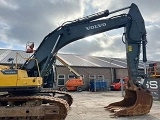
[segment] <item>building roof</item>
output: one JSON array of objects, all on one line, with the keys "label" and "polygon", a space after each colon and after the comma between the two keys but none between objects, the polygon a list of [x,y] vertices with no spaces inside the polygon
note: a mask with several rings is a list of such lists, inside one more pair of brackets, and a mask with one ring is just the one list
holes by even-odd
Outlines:
[{"label": "building roof", "polygon": [[[127,64],[126,59],[114,58],[103,57],[91,56],[78,55],[72,54],[58,54],[58,56],[64,60],[68,65],[72,66],[76,66],[91,67],[105,67],[122,68],[126,68],[127,66]],[[33,54],[31,53],[26,53],[25,51],[17,50],[4,49],[0,49],[0,64],[11,64],[8,61],[9,58],[13,58],[14,60],[13,62],[15,65],[16,61],[16,54],[17,56],[17,63],[20,64],[24,64],[24,63],[26,60],[22,58],[28,58]],[[141,60],[140,61],[139,67],[142,68],[143,68],[143,64]],[[56,64],[58,65],[62,65],[57,59]],[[148,63],[152,62],[154,61],[150,61]]]}]

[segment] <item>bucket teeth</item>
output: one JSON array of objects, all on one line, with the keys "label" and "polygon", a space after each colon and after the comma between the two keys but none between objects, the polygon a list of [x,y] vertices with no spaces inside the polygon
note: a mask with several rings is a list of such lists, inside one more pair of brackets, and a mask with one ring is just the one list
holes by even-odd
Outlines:
[{"label": "bucket teeth", "polygon": [[113,107],[114,106],[105,106],[107,107],[103,107],[109,109]]},{"label": "bucket teeth", "polygon": [[128,107],[123,107],[115,106],[111,106],[107,109],[113,112],[117,112],[121,110],[126,109]]},{"label": "bucket teeth", "polygon": [[121,110],[123,110],[127,107],[115,107],[117,108],[113,108],[114,112],[117,112]]}]

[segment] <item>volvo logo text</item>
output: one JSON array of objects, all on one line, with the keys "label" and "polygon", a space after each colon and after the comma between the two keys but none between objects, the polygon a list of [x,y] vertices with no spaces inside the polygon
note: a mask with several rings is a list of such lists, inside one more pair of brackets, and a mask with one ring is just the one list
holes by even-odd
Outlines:
[{"label": "volvo logo text", "polygon": [[92,30],[95,29],[106,26],[106,23],[100,23],[102,24],[97,24],[92,26],[84,27],[88,30]]}]

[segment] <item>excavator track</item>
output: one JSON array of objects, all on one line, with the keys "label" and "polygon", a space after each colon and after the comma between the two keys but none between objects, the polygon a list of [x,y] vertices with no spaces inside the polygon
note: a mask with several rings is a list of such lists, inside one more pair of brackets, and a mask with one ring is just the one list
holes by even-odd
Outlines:
[{"label": "excavator track", "polygon": [[51,96],[14,96],[13,97],[8,94],[4,95],[1,95],[0,98],[0,120],[21,120],[59,120],[63,120],[66,118],[68,110],[69,110],[69,104],[64,100],[60,98],[56,98]]},{"label": "excavator track", "polygon": [[[69,93],[61,91],[51,89],[47,88],[43,88],[39,93],[47,93],[51,94],[56,97],[59,98],[66,100],[69,105],[70,106],[71,106],[73,102],[73,98]],[[59,94],[58,95],[58,96],[55,95]],[[59,97],[59,95],[60,95],[60,96]]]}]

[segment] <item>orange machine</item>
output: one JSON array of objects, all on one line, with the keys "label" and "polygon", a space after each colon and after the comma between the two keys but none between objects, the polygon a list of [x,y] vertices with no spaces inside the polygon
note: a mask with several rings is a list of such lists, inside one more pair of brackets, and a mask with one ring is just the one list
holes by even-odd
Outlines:
[{"label": "orange machine", "polygon": [[75,76],[76,77],[68,80],[67,81],[65,84],[65,86],[61,87],[60,88],[61,91],[76,91],[76,90],[80,92],[84,89],[83,88],[84,83],[80,74],[79,74],[72,68],[61,58],[58,56],[56,56],[56,60],[57,58],[62,64],[68,68],[70,72],[72,72]]},{"label": "orange machine", "polygon": [[65,84],[65,87],[61,87],[60,90],[65,91],[76,91],[81,92],[83,90],[83,86],[84,84],[82,79],[78,78],[71,78],[73,79],[69,79]]}]

